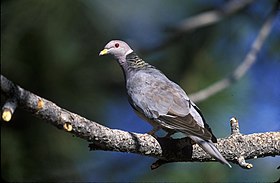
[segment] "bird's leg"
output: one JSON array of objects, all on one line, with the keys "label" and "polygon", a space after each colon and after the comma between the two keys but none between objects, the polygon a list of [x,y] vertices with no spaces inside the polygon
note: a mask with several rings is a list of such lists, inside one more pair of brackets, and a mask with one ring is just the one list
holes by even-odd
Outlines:
[{"label": "bird's leg", "polygon": [[167,133],[165,137],[163,138],[171,138],[172,135],[176,133],[176,131],[174,130],[165,130]]},{"label": "bird's leg", "polygon": [[162,128],[159,126],[154,126],[152,130],[146,133],[152,136],[156,136],[155,133]]}]

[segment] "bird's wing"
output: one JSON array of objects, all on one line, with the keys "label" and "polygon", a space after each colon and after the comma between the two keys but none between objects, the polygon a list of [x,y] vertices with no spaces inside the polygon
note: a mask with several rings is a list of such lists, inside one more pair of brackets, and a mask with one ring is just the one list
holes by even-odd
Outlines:
[{"label": "bird's wing", "polygon": [[210,127],[206,122],[205,118],[204,118],[202,113],[198,107],[191,101],[192,105],[196,111],[200,116],[202,119],[204,124],[204,128],[205,128],[210,132],[212,136],[211,141],[215,143],[217,143],[217,139],[213,133]]},{"label": "bird's wing", "polygon": [[138,83],[134,85],[132,90],[128,88],[131,104],[148,118],[158,122],[161,126],[172,129],[182,132],[186,134],[194,135],[206,140],[210,140],[212,136],[210,132],[204,127],[203,119],[194,107],[186,94],[179,86],[168,79],[163,75],[153,75],[153,78],[148,74],[141,73],[141,75],[135,77],[134,83]]},{"label": "bird's wing", "polygon": [[197,136],[205,140],[210,140],[212,139],[212,135],[207,129],[200,126],[197,123],[191,114],[189,114],[183,117],[168,115],[164,115],[160,116],[157,120],[158,120],[165,124],[163,126],[170,128],[175,129],[178,131],[179,131],[188,135],[192,135]]}]

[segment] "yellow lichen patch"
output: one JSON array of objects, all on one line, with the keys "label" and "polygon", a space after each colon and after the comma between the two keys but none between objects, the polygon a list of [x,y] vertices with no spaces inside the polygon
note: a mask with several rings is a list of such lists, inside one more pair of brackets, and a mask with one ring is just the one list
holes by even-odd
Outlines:
[{"label": "yellow lichen patch", "polygon": [[67,131],[69,132],[72,131],[73,128],[71,124],[69,123],[64,123],[63,128]]},{"label": "yellow lichen patch", "polygon": [[42,99],[39,99],[37,105],[37,109],[40,110],[44,107],[44,103]]},{"label": "yellow lichen patch", "polygon": [[4,121],[9,122],[11,120],[12,116],[12,114],[10,110],[8,109],[4,109],[2,114],[2,118]]}]

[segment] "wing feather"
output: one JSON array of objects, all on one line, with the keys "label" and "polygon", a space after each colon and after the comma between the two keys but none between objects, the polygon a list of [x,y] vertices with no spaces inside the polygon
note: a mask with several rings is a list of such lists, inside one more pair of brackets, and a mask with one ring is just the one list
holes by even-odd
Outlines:
[{"label": "wing feather", "polygon": [[146,118],[151,119],[157,122],[163,127],[179,131],[188,135],[194,135],[206,140],[210,140],[212,135],[204,126],[203,118],[201,116],[196,110],[192,104],[186,93],[175,83],[171,81],[157,70],[155,70],[150,73],[148,72],[135,73],[127,82],[128,90],[128,94],[130,98],[130,102],[133,107],[141,113],[143,113]]},{"label": "wing feather", "polygon": [[177,117],[161,116],[157,119],[161,121],[162,125],[168,128],[172,128],[177,130],[183,133],[190,135],[194,135],[199,137],[205,140],[211,140],[212,136],[212,134],[206,129],[198,125],[194,119],[189,113],[187,116],[183,117]]}]

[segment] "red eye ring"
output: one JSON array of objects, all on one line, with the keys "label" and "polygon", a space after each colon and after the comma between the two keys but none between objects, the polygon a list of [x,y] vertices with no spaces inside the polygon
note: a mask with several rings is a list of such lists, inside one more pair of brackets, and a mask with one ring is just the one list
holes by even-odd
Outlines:
[{"label": "red eye ring", "polygon": [[115,43],[115,47],[118,48],[119,47],[119,43]]}]

